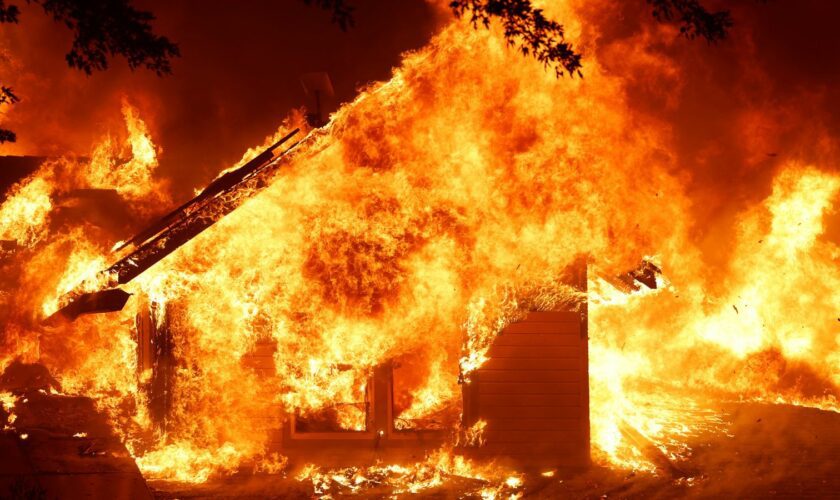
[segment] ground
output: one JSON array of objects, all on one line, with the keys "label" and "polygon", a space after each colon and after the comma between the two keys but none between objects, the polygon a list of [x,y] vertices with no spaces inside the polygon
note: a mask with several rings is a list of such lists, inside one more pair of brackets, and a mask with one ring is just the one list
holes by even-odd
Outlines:
[{"label": "ground", "polygon": [[[653,474],[596,465],[586,471],[547,478],[537,475],[527,476],[520,492],[527,498],[645,498],[840,498],[840,413],[786,405],[731,403],[717,408],[727,421],[726,431],[697,435],[688,442],[692,452],[669,470]],[[132,459],[90,399],[56,393],[56,385],[44,368],[33,365],[6,372],[0,379],[0,390],[17,395],[14,423],[0,433],[0,498],[42,498],[90,496],[116,498],[277,498],[312,498],[313,484],[295,480],[293,475],[244,474],[216,479],[200,485],[155,481],[144,481]],[[424,491],[422,496],[436,498],[458,498],[471,495],[484,486],[480,481],[454,477],[438,487]],[[394,494],[386,485],[362,489],[356,496],[375,499]],[[336,499],[348,495],[350,491],[333,482],[328,492]],[[6,421],[8,412],[0,416]]]},{"label": "ground", "polygon": [[[537,475],[526,478],[522,492],[525,498],[572,498],[591,499],[614,498],[647,499],[700,498],[840,498],[840,414],[821,410],[784,405],[734,403],[721,406],[729,425],[729,433],[699,436],[689,443],[693,451],[688,459],[674,464],[680,472],[652,474],[595,466],[585,472],[561,478],[545,478]],[[157,482],[149,483],[158,498],[206,498],[210,497],[259,498],[309,498],[312,493],[311,485],[278,476],[252,476],[248,475],[194,486]],[[454,480],[444,486],[424,492],[424,496],[435,498],[458,498],[477,490],[481,485],[471,480]],[[361,497],[378,498],[391,493],[387,488],[366,490]],[[335,498],[342,498],[342,491],[331,490]]]}]

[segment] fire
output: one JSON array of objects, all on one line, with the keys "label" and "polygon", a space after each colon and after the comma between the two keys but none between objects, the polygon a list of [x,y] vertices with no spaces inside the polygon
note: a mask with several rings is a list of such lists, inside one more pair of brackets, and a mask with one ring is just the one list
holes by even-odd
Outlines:
[{"label": "fire", "polygon": [[[110,215],[93,213],[99,220],[89,221],[91,209],[85,197],[100,196],[113,204],[124,203],[137,213],[143,213],[168,199],[164,183],[152,178],[157,150],[151,142],[147,127],[139,117],[137,110],[124,102],[123,110],[127,131],[124,141],[110,136],[94,147],[90,158],[69,157],[48,159],[32,174],[15,185],[0,207],[0,240],[4,240],[3,255],[6,275],[0,292],[5,330],[0,368],[4,368],[18,356],[27,361],[46,360],[52,356],[45,352],[43,338],[39,339],[37,323],[61,306],[60,297],[84,281],[83,289],[96,289],[101,283],[96,273],[107,260],[108,248],[116,238],[108,224]],[[101,345],[104,349],[82,355],[88,342],[94,343],[105,335],[78,336],[78,332],[67,336],[74,341],[57,349],[56,370],[65,369],[58,376],[65,379],[66,385],[83,390],[91,379],[97,380],[96,386],[113,388],[118,379],[121,394],[131,390],[132,347],[121,340],[131,342],[129,331]],[[91,364],[85,374],[75,371],[86,362]],[[95,366],[96,362],[113,367],[113,373]],[[118,345],[130,350],[124,352],[106,350]],[[98,327],[109,327],[107,321],[99,320]],[[121,220],[117,225],[124,230],[127,221]],[[114,359],[128,361],[114,367]]]},{"label": "fire", "polygon": [[[611,78],[594,71],[587,81],[559,84],[537,66],[523,65],[515,72],[506,68],[512,55],[496,34],[487,35],[457,24],[443,32],[426,50],[408,56],[391,81],[369,88],[355,102],[343,108],[270,187],[136,280],[132,290],[140,295],[147,291],[179,305],[181,355],[195,361],[191,370],[179,372],[177,384],[185,420],[174,424],[173,438],[213,449],[222,438],[242,448],[254,448],[264,441],[260,429],[232,429],[225,422],[271,414],[278,403],[283,410],[308,415],[330,407],[349,409],[365,399],[362,382],[375,365],[404,356],[419,357],[441,367],[414,388],[406,417],[416,421],[443,409],[457,415],[459,402],[458,378],[479,366],[495,333],[527,311],[581,300],[556,275],[582,253],[604,256],[600,265],[617,271],[630,266],[655,241],[667,240],[680,206],[679,186],[645,150],[650,138],[627,135],[634,124],[621,117],[625,105]],[[240,361],[258,340],[276,343],[273,375],[259,379]],[[448,48],[457,45],[465,50],[486,51],[501,79],[475,79],[473,62]],[[660,166],[654,185],[639,182],[631,171],[612,167],[618,162]],[[560,103],[604,117],[589,127],[578,127],[567,119],[576,112],[559,110]],[[344,428],[358,429],[361,421],[344,414],[340,419]],[[547,101],[547,90],[570,97]],[[494,114],[497,103],[506,103],[505,114]],[[620,213],[604,211],[609,206],[629,207]],[[470,95],[491,96],[485,101],[471,100]],[[457,93],[450,90],[451,81],[460,81]],[[655,201],[670,192],[668,204]]]},{"label": "fire", "polygon": [[2,422],[2,430],[10,430],[14,428],[12,426],[17,419],[17,415],[13,411],[17,403],[18,399],[15,395],[9,392],[0,392],[0,410],[6,413]]},{"label": "fire", "polygon": [[[608,285],[601,281],[590,290],[608,290],[604,297],[596,297],[590,306],[592,331],[601,332],[602,339],[593,339],[591,354],[592,369],[593,427],[596,442],[612,461],[639,468],[653,467],[631,447],[618,451],[629,444],[620,429],[622,417],[656,441],[664,442],[683,432],[693,433],[706,428],[723,427],[721,416],[712,411],[696,411],[712,396],[725,399],[749,399],[811,406],[836,411],[836,377],[837,328],[831,320],[835,313],[840,274],[836,265],[837,245],[820,239],[825,221],[840,193],[840,176],[793,163],[777,174],[771,195],[763,203],[740,216],[740,235],[721,294],[717,294],[700,279],[699,261],[683,261],[689,272],[676,274],[668,287],[610,302]],[[664,399],[656,394],[665,379],[678,392]],[[649,341],[654,332],[672,332],[669,336]],[[625,334],[614,339],[608,332],[616,331],[620,323]],[[690,394],[688,400],[673,403],[678,393]],[[627,326],[626,317],[634,317],[633,326]],[[684,430],[667,428],[677,422]],[[643,408],[655,404],[655,414]],[[692,367],[692,373],[684,373],[686,366]],[[657,309],[668,314],[653,315]],[[672,331],[667,325],[680,325]]]},{"label": "fire", "polygon": [[[286,457],[268,453],[267,437],[289,413],[308,418],[331,411],[340,430],[365,431],[370,374],[378,366],[393,362],[413,363],[397,425],[406,429],[428,420],[458,422],[461,387],[488,358],[489,347],[500,331],[529,311],[581,306],[586,298],[559,278],[564,269],[585,255],[589,263],[590,376],[592,436],[596,459],[606,466],[654,471],[662,467],[652,455],[678,461],[692,454],[686,439],[704,432],[727,433],[722,401],[739,400],[777,401],[837,410],[840,359],[836,319],[840,276],[837,244],[824,239],[825,221],[840,195],[840,177],[823,166],[804,166],[793,156],[775,177],[770,196],[738,216],[739,235],[726,269],[711,271],[692,237],[691,200],[675,164],[673,139],[667,125],[633,110],[626,81],[603,65],[596,50],[588,60],[585,80],[560,80],[508,49],[498,28],[485,32],[455,21],[423,48],[406,56],[389,81],[372,85],[334,115],[325,128],[309,132],[304,146],[266,189],[126,286],[133,295],[124,311],[80,320],[42,335],[39,355],[60,380],[64,391],[91,395],[105,408],[146,477],[200,483],[256,462],[255,469],[278,473],[288,466]],[[20,276],[28,306],[46,316],[58,309],[67,293],[99,289],[117,235],[92,234],[85,225],[53,232],[54,199],[81,186],[113,189],[143,216],[171,204],[156,170],[159,151],[135,108],[123,105],[127,139],[106,138],[86,161],[51,162],[16,188],[0,208],[0,237],[33,249]],[[295,477],[311,483],[315,495],[354,493],[385,483],[397,494],[429,492],[455,476],[482,482],[473,494],[487,498],[519,496],[527,478],[503,467],[473,463],[446,446],[420,462],[329,470],[310,464]],[[135,312],[160,306],[176,332],[173,407],[165,432],[154,427],[141,386],[151,375],[137,377]],[[655,289],[626,293],[609,282],[645,258],[663,269]],[[481,446],[486,422],[480,422],[462,433],[467,446]],[[658,63],[649,53],[632,53],[624,64],[647,68]],[[248,365],[249,355],[266,344],[272,347],[265,366]],[[15,331],[34,336],[33,318],[14,317]],[[564,5],[571,20],[569,31],[594,44]],[[268,142],[272,142],[302,119],[294,114]],[[82,166],[74,176],[65,171],[67,165]],[[664,63],[664,78],[678,71]],[[257,154],[258,148],[245,153],[241,164]]]},{"label": "fire", "polygon": [[90,160],[67,158],[48,161],[36,172],[16,185],[0,207],[0,239],[15,241],[20,247],[31,247],[45,237],[50,229],[48,225],[56,196],[81,188],[96,188],[113,189],[133,202],[169,202],[163,183],[152,178],[154,170],[157,166],[156,149],[150,138],[146,125],[140,118],[136,109],[124,101],[123,112],[129,134],[124,143],[130,145],[131,159],[121,161],[122,149],[109,136],[93,149]]},{"label": "fire", "polygon": [[44,302],[42,309],[43,317],[48,317],[61,307],[61,297],[74,290],[93,291],[101,288],[102,283],[98,276],[99,270],[103,268],[106,262],[105,257],[98,246],[86,240],[83,234],[79,231],[71,234],[75,243],[74,251],[66,260],[66,269],[56,287],[57,295]]},{"label": "fire", "polygon": [[414,422],[437,412],[444,410],[448,402],[455,397],[455,387],[451,380],[447,377],[448,373],[444,364],[447,360],[443,357],[429,362],[428,376],[423,384],[411,392],[410,396],[411,400],[411,405],[398,415],[394,425],[399,429],[409,429],[414,428]]},{"label": "fire", "polygon": [[198,449],[188,442],[178,442],[164,447],[136,458],[138,465],[148,478],[164,478],[187,483],[204,483],[214,474],[234,473],[243,457],[243,451],[237,448],[230,443],[225,443],[216,449]]},{"label": "fire", "polygon": [[[171,204],[166,186],[155,174],[158,163],[157,157],[160,151],[153,143],[147,127],[136,109],[124,98],[122,106],[122,112],[128,134],[121,143],[107,135],[91,153],[91,161],[85,164],[80,174],[82,178],[81,182],[91,187],[115,189],[120,195],[141,207],[154,203]],[[127,161],[124,158],[126,154],[130,155]],[[152,209],[145,206],[146,211]]]},{"label": "fire", "polygon": [[51,187],[47,179],[35,178],[31,182],[20,185],[9,195],[0,207],[0,239],[16,241],[18,245],[28,247],[40,240],[46,229],[45,225],[52,207],[51,196]]},{"label": "fire", "polygon": [[465,429],[456,444],[462,445],[466,447],[482,447],[485,443],[485,432],[487,425],[486,421],[479,419],[475,424]]},{"label": "fire", "polygon": [[[822,219],[840,190],[840,177],[822,173],[812,168],[791,167],[777,177],[772,194],[765,204],[766,213],[747,214],[742,227],[742,245],[732,264],[735,274],[744,277],[721,302],[726,305],[694,326],[699,336],[727,349],[740,358],[763,349],[777,347],[789,359],[812,358],[814,345],[821,337],[830,338],[830,328],[820,329],[815,327],[822,308],[829,309],[831,304],[823,304],[808,288],[825,286],[831,298],[832,282],[837,283],[830,257],[831,248],[816,241],[823,230]],[[807,316],[796,322],[785,321],[792,309]],[[804,293],[794,291],[800,287],[805,287]],[[825,260],[813,259],[821,255]],[[766,272],[765,267],[775,271]]]},{"label": "fire", "polygon": [[443,486],[448,479],[455,478],[469,479],[479,483],[469,494],[483,499],[510,498],[519,498],[524,483],[520,475],[512,474],[506,469],[490,465],[477,464],[453,454],[451,450],[443,449],[428,456],[425,460],[410,466],[396,465],[378,465],[364,468],[356,467],[326,471],[313,464],[306,465],[294,476],[299,482],[311,482],[314,494],[322,498],[337,494],[362,493],[369,489],[386,485],[391,487],[394,495],[430,493]]}]

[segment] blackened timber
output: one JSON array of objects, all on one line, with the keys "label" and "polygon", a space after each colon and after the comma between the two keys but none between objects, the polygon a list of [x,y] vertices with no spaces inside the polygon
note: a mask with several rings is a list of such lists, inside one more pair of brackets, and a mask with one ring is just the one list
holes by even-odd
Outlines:
[{"label": "blackened timber", "polygon": [[249,175],[267,163],[272,159],[275,150],[299,132],[297,127],[264,151],[241,167],[222,175],[213,181],[198,195],[174,210],[146,229],[142,231],[118,247],[117,251],[132,245],[140,245],[166,229],[176,221],[181,218],[191,209],[195,209],[204,201],[232,187],[243,180]]},{"label": "blackened timber", "polygon": [[[127,283],[238,207],[247,200],[264,189],[290,153],[304,143],[316,141],[322,135],[315,131],[309,134],[306,138],[294,143],[277,156],[272,151],[297,133],[296,129],[242,167],[220,177],[195,198],[130,240],[140,242],[133,250],[108,268],[100,272],[110,287]],[[71,320],[81,314],[110,312],[115,309],[99,307],[96,301],[91,302],[87,297],[101,292],[75,294],[63,308],[45,320],[49,325],[58,315],[66,317],[65,310],[72,310]]]},{"label": "blackened timber", "polygon": [[124,306],[130,296],[130,294],[118,288],[82,294],[77,297],[47,320],[47,324],[55,324],[58,320],[59,315],[73,322],[78,316],[95,312],[111,312],[120,311]]},{"label": "blackened timber", "polygon": [[618,427],[622,435],[630,440],[642,454],[652,462],[659,470],[667,472],[673,477],[687,477],[687,473],[678,467],[662,450],[635,428],[622,418],[619,418]]},{"label": "blackened timber", "polygon": [[137,369],[138,385],[146,392],[149,415],[152,422],[162,433],[166,433],[172,410],[174,375],[176,361],[173,351],[173,343],[170,304],[150,303],[137,314],[135,319],[137,350]]},{"label": "blackened timber", "polygon": [[298,131],[295,130],[242,168],[224,175],[212,184],[195,199],[202,201],[186,204],[193,208],[180,211],[184,214],[161,231],[153,233],[153,237],[144,241],[132,252],[121,259],[104,272],[109,276],[116,277],[116,283],[125,284],[190,240],[241,205],[244,201],[265,188],[270,177],[280,166],[280,160],[301,142],[295,143],[277,157],[271,156],[274,148]]}]

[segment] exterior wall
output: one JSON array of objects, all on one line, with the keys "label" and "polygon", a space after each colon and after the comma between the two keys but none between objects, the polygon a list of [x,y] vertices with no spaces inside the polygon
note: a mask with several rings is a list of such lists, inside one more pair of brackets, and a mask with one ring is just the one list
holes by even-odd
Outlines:
[{"label": "exterior wall", "polygon": [[[590,436],[588,370],[588,329],[586,302],[573,310],[530,312],[525,319],[505,328],[488,351],[489,361],[470,375],[470,382],[463,385],[463,424],[467,429],[480,420],[486,422],[483,446],[462,448],[463,454],[480,458],[508,460],[522,467],[584,467],[590,463]],[[283,415],[280,407],[261,422],[253,422],[254,428],[269,429],[268,448],[292,456],[298,455],[310,461],[361,463],[371,460],[418,459],[427,451],[443,445],[447,433],[440,431],[401,431],[394,428],[393,390],[393,368],[387,363],[375,369],[368,385],[368,428],[361,432],[301,432],[296,428],[294,415]],[[169,323],[157,326],[155,309],[147,306],[137,316],[138,350],[138,373],[146,382],[153,417],[164,430],[171,403],[172,354]],[[275,344],[265,340],[242,359],[243,364],[266,378],[273,376]],[[586,266],[581,263],[571,269],[567,280],[582,291],[586,289]]]},{"label": "exterior wall", "polygon": [[289,415],[280,432],[273,433],[271,449],[280,452],[294,460],[299,458],[306,461],[315,461],[323,465],[342,466],[372,464],[379,460],[391,462],[414,461],[421,460],[426,452],[438,448],[443,444],[446,433],[441,431],[399,431],[394,426],[393,403],[393,369],[389,363],[375,368],[368,384],[368,426],[364,431],[314,432],[300,432],[297,428],[295,415]]},{"label": "exterior wall", "polygon": [[143,304],[135,318],[135,327],[137,343],[137,374],[141,389],[147,393],[150,418],[160,430],[165,432],[172,407],[173,390],[172,386],[175,366],[175,361],[172,350],[173,342],[169,323],[161,307],[156,304]]},{"label": "exterior wall", "polygon": [[[499,458],[527,468],[555,467],[568,468],[586,467],[590,462],[590,444],[587,311],[585,305],[578,311],[530,312],[524,320],[510,325],[498,336],[488,353],[489,360],[479,369],[470,375],[470,382],[464,385],[464,426],[469,428],[481,419],[486,423],[483,433],[483,445],[468,450],[467,454],[479,458]],[[585,285],[585,273],[582,280]]]}]

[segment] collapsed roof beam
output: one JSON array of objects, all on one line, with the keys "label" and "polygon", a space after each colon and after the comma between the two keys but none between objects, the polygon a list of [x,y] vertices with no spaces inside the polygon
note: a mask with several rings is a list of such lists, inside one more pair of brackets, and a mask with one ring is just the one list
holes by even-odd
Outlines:
[{"label": "collapsed roof beam", "polygon": [[[298,133],[300,129],[295,129],[243,166],[222,175],[212,182],[197,196],[168,214],[121,245],[117,251],[131,247],[131,251],[101,273],[110,287],[127,283],[230,213],[267,186],[271,177],[280,167],[288,154],[313,135],[294,143],[277,155],[276,150]],[[47,319],[47,323],[53,323],[60,317],[73,321],[78,315],[121,310],[124,300],[120,308],[102,307],[102,300],[90,300],[108,289],[87,293],[76,293],[64,298],[65,305]]]}]

